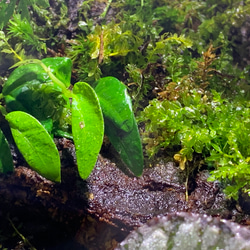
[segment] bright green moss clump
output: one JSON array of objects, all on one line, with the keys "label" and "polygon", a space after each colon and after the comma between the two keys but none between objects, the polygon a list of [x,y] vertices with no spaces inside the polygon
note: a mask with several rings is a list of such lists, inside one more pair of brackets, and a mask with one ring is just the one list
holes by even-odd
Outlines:
[{"label": "bright green moss clump", "polygon": [[[221,97],[219,93],[214,90],[210,91],[202,91],[194,88],[190,90],[184,90],[180,92],[177,100],[170,100],[166,99],[162,100],[154,99],[150,103],[140,115],[140,120],[146,123],[146,131],[144,135],[144,141],[148,153],[151,158],[162,148],[169,152],[173,152],[174,159],[178,162],[182,170],[186,169],[190,173],[194,166],[198,167],[202,164],[212,167],[211,175],[209,180],[221,180],[225,185],[225,191],[227,195],[232,197],[237,198],[238,190],[245,187],[250,181],[249,163],[250,159],[250,102],[243,99],[230,100]],[[194,165],[198,157],[200,160],[200,164]]]}]

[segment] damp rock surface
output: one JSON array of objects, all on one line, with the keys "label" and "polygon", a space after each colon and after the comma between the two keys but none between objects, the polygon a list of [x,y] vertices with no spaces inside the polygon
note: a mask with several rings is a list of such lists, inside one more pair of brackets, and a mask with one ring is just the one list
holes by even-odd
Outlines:
[{"label": "damp rock surface", "polygon": [[156,216],[179,212],[189,212],[202,214],[206,214],[225,219],[230,219],[239,222],[242,220],[242,216],[227,200],[218,183],[207,182],[208,172],[204,171],[199,172],[193,179],[190,178],[189,188],[190,186],[188,202],[185,198],[185,188],[183,172],[173,162],[163,163],[163,162],[152,168],[145,169],[143,175],[139,178],[126,176],[115,164],[104,158],[100,157],[94,170],[87,181],[90,195],[88,210],[91,213],[121,228],[130,230],[141,225]]},{"label": "damp rock surface", "polygon": [[195,249],[197,250],[202,249],[206,250],[210,249],[239,250],[250,250],[250,230],[237,224],[216,218],[210,217],[212,216],[184,213],[178,213],[173,215],[169,215],[165,217],[160,217],[152,219],[146,224],[133,231],[115,250],[124,250],[122,249],[131,250],[139,249],[148,250],[159,250],[163,249],[176,250],[180,249],[191,250]]},{"label": "damp rock surface", "polygon": [[[227,200],[220,187],[219,183],[207,182],[208,172],[200,171],[189,180],[189,200],[185,201],[185,176],[178,166],[171,162],[160,162],[154,167],[145,169],[142,176],[138,178],[125,175],[113,161],[100,155],[93,171],[87,180],[83,181],[79,176],[75,162],[74,144],[69,140],[59,138],[56,142],[61,157],[62,169],[62,183],[54,183],[47,180],[34,171],[21,165],[19,158],[14,172],[8,175],[0,175],[0,221],[3,221],[7,213],[12,218],[18,218],[22,224],[22,234],[28,237],[31,233],[30,225],[39,225],[32,233],[34,246],[41,246],[45,249],[50,246],[67,241],[77,244],[81,249],[98,250],[113,250],[117,243],[123,241],[132,230],[141,226],[154,217],[167,215],[179,212],[185,212],[211,215],[220,219],[226,219],[246,225],[250,225],[249,215],[236,209],[235,204]],[[50,238],[55,231],[58,235],[53,242]],[[69,249],[67,244],[59,249]],[[4,224],[10,224],[7,219]],[[9,249],[14,249],[12,244]]]}]

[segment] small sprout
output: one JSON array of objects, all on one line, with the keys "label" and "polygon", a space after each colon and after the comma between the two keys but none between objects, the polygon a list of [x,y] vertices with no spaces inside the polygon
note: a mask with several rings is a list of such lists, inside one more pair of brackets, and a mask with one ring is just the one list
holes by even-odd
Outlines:
[{"label": "small sprout", "polygon": [[179,166],[181,170],[185,170],[185,164],[187,160],[188,159],[184,156],[180,154],[176,154],[175,153],[174,158],[179,164]]}]

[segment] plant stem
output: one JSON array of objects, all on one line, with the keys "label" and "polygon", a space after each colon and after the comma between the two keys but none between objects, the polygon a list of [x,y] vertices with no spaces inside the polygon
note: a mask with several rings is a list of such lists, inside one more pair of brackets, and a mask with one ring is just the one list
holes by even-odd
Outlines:
[{"label": "plant stem", "polygon": [[102,14],[101,15],[102,18],[105,18],[106,15],[111,3],[112,3],[112,0],[109,0]]},{"label": "plant stem", "polygon": [[20,62],[17,63],[11,67],[11,68],[27,64],[37,64],[41,66],[49,76],[54,83],[58,85],[61,89],[63,94],[68,98],[71,98],[72,96],[71,91],[66,88],[63,82],[58,79],[50,70],[41,60],[37,59],[30,59]]},{"label": "plant stem", "polygon": [[18,60],[23,61],[23,60],[16,52],[11,46],[5,38],[3,38],[3,40],[9,48],[14,55]]},{"label": "plant stem", "polygon": [[185,199],[188,203],[188,175],[186,176],[185,187]]},{"label": "plant stem", "polygon": [[29,246],[31,250],[37,250],[36,248],[32,246],[32,245],[29,241],[29,240],[24,237],[18,230],[15,226],[12,221],[9,217],[8,215],[8,219],[11,225],[15,231],[21,238],[25,244]]},{"label": "plant stem", "polygon": [[39,61],[39,65],[41,65],[46,72],[54,83],[55,83],[61,88],[63,93],[66,97],[70,98],[72,97],[71,95],[71,91],[66,88],[63,82],[62,82],[52,73],[48,67],[39,60],[37,61]]}]

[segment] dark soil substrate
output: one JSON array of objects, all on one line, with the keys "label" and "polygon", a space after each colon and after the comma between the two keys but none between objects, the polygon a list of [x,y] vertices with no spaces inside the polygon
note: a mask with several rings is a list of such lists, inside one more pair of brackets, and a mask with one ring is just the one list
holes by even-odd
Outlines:
[{"label": "dark soil substrate", "polygon": [[128,177],[113,163],[100,155],[94,170],[86,182],[81,180],[78,175],[73,156],[74,147],[70,141],[62,139],[57,143],[61,154],[63,166],[62,171],[62,183],[56,184],[47,180],[28,168],[22,166],[16,167],[14,173],[0,176],[0,218],[1,222],[0,237],[3,247],[21,249],[30,249],[21,241],[20,248],[16,244],[22,239],[17,235],[13,236],[14,229],[10,225],[9,218],[22,234],[38,249],[89,249],[112,249],[128,235],[131,230],[142,225],[155,216],[184,211],[202,214],[207,214],[237,222],[244,225],[249,224],[250,220],[248,215],[236,209],[237,204],[225,199],[219,184],[205,181],[208,175],[207,171],[200,171],[189,181],[189,201],[185,201],[185,187],[183,174],[175,164],[162,162],[151,168],[145,169],[143,174],[140,178]]}]

